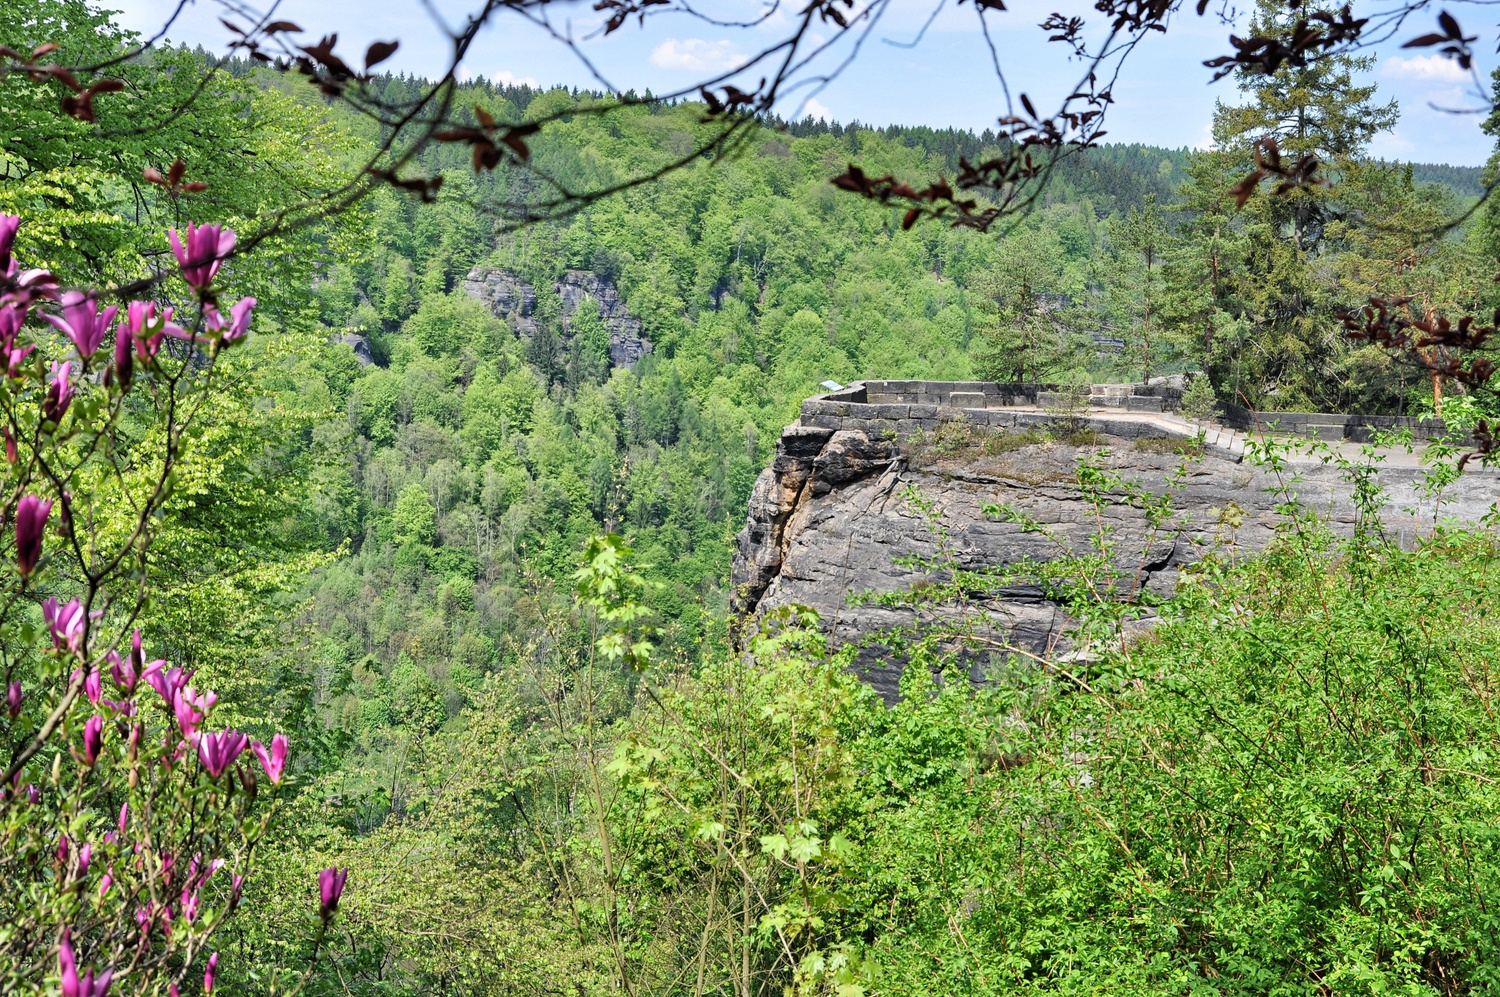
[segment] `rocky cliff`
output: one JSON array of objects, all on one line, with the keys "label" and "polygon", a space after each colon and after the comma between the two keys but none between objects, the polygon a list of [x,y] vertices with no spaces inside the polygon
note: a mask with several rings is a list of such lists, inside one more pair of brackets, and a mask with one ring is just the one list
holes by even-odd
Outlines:
[{"label": "rocky cliff", "polygon": [[[954,610],[930,605],[919,609],[851,598],[861,593],[907,592],[945,577],[944,562],[977,571],[1060,556],[1052,539],[984,513],[986,503],[1008,504],[1046,525],[1075,552],[1083,553],[1100,522],[1075,483],[1078,458],[1104,450],[1103,467],[1153,494],[1174,492],[1173,528],[1152,533],[1142,507],[1117,488],[1106,500],[1101,522],[1113,532],[1116,564],[1157,594],[1170,594],[1182,569],[1214,544],[1244,553],[1264,546],[1283,519],[1276,509],[1286,489],[1345,532],[1356,524],[1351,485],[1337,468],[1314,460],[1291,465],[1280,476],[1244,461],[1228,447],[1213,448],[1188,463],[1185,477],[1173,481],[1183,457],[1171,452],[1181,443],[1151,415],[1078,419],[1037,411],[1018,398],[1005,408],[966,411],[952,405],[869,404],[836,399],[809,402],[801,419],[783,431],[773,463],[757,480],[733,565],[734,607],[753,626],[756,618],[779,605],[802,604],[816,609],[836,642],[867,643],[859,664],[883,695],[894,696],[900,668],[883,655],[878,635]],[[1384,465],[1378,475],[1389,496],[1384,528],[1406,542],[1432,527],[1435,514],[1475,522],[1500,498],[1500,476],[1489,470],[1468,472],[1436,501],[1419,493],[1422,468]],[[1067,621],[1040,586],[1023,582],[974,595],[973,606],[990,636],[1040,654],[1057,653]],[[1050,440],[1035,428],[1050,421],[1063,431]]]},{"label": "rocky cliff", "polygon": [[[572,317],[585,298],[592,297],[597,303],[610,337],[609,355],[612,367],[631,367],[653,348],[644,334],[641,321],[629,312],[612,281],[590,271],[568,270],[552,283],[561,305],[561,331],[565,338],[570,333]],[[528,338],[536,333],[536,288],[518,275],[507,270],[476,268],[468,274],[463,286],[465,292],[484,302],[496,316],[506,320],[518,335]]]}]

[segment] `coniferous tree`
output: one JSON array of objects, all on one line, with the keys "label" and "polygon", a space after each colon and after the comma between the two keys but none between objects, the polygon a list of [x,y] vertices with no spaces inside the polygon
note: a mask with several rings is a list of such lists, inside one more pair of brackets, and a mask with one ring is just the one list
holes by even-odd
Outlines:
[{"label": "coniferous tree", "polygon": [[1149,382],[1154,371],[1173,358],[1175,351],[1165,337],[1161,314],[1161,300],[1164,287],[1163,269],[1173,240],[1154,193],[1148,195],[1142,208],[1132,208],[1123,219],[1111,219],[1106,226],[1110,244],[1099,263],[1105,289],[1104,308],[1116,335],[1123,341],[1121,360],[1128,372],[1139,377],[1141,383]]},{"label": "coniferous tree", "polygon": [[976,277],[971,286],[987,305],[982,338],[976,351],[976,369],[983,378],[1005,382],[1042,382],[1087,360],[1088,340],[1079,330],[1079,314],[1073,297],[1081,291],[1081,283],[1069,271],[1060,241],[1054,229],[1027,229],[1009,235],[998,249],[995,268]]},{"label": "coniferous tree", "polygon": [[[1250,98],[1243,106],[1217,105],[1213,126],[1214,147],[1192,157],[1186,200],[1200,212],[1196,225],[1215,229],[1214,251],[1224,247],[1222,217],[1233,209],[1233,199],[1223,179],[1247,175],[1254,167],[1254,146],[1271,140],[1286,162],[1315,156],[1323,182],[1274,195],[1258,191],[1233,218],[1241,249],[1225,284],[1215,288],[1216,302],[1178,286],[1178,297],[1198,300],[1183,310],[1207,330],[1220,308],[1251,322],[1250,334],[1231,344],[1234,355],[1214,358],[1211,334],[1205,334],[1204,366],[1214,374],[1221,392],[1237,391],[1254,406],[1338,410],[1361,396],[1367,405],[1395,405],[1393,391],[1365,391],[1371,371],[1365,363],[1354,363],[1336,314],[1351,303],[1328,271],[1328,259],[1342,248],[1338,239],[1362,219],[1351,217],[1363,186],[1380,182],[1382,168],[1363,162],[1371,138],[1396,124],[1396,103],[1377,104],[1375,85],[1355,85],[1354,75],[1370,68],[1372,59],[1333,55],[1301,67],[1287,65],[1268,75],[1241,75],[1240,88]],[[1208,269],[1216,285],[1224,257],[1214,256],[1176,271],[1178,281],[1201,279]],[[1262,0],[1254,28],[1259,31],[1281,28],[1291,15]]]}]

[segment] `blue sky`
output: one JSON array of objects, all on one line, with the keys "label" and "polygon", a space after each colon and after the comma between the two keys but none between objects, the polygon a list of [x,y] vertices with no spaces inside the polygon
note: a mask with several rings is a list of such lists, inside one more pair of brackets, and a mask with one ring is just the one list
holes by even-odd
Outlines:
[{"label": "blue sky", "polygon": [[[811,85],[790,94],[780,109],[787,116],[808,112],[846,122],[921,124],[981,129],[992,126],[1005,107],[973,6],[947,2],[915,48],[902,46],[914,40],[934,8],[929,1],[893,0],[850,67],[821,89]],[[1228,29],[1212,17],[1197,18],[1188,13],[1166,35],[1148,38],[1133,55],[1115,92],[1106,141],[1140,142],[1173,147],[1205,145],[1215,100],[1237,101],[1231,81],[1213,83],[1201,60],[1225,52]],[[550,8],[556,33],[573,35],[580,53],[614,86],[667,92],[729,67],[778,38],[791,19],[780,10],[762,27],[724,30],[680,14],[648,19],[644,29],[631,22],[609,37],[588,38],[603,20],[590,3],[561,0]],[[1468,165],[1482,165],[1494,143],[1478,129],[1479,116],[1443,113],[1430,107],[1476,107],[1475,87],[1453,62],[1423,50],[1403,52],[1393,44],[1375,52],[1376,63],[1367,76],[1379,84],[1381,100],[1398,99],[1402,114],[1396,129],[1373,142],[1372,153],[1389,158]],[[283,0],[276,15],[298,22],[310,36],[339,31],[340,49],[352,64],[371,40],[399,38],[403,47],[386,67],[425,74],[444,64],[448,42],[418,0]],[[510,18],[483,32],[463,66],[466,73],[502,81],[598,87],[584,61],[540,29]],[[990,27],[1013,90],[1027,90],[1042,111],[1077,82],[1080,69],[1035,26],[1060,0],[1012,0],[1007,12],[990,14]],[[172,30],[171,39],[221,50],[228,34],[216,20],[222,8],[208,0],[195,0]],[[153,32],[174,5],[163,0],[111,0],[125,26]],[[740,16],[760,9],[762,0],[707,0],[701,9]],[[454,0],[433,0],[437,12],[458,22],[469,6]],[[845,53],[835,50],[810,72],[827,72]],[[1063,13],[1093,16],[1092,4],[1073,1]]]}]

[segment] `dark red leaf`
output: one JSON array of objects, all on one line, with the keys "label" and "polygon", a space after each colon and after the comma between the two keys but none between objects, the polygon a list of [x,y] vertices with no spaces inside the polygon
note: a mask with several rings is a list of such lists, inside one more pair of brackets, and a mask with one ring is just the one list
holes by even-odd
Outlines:
[{"label": "dark red leaf", "polygon": [[397,50],[399,46],[399,41],[388,42],[378,41],[371,44],[368,48],[365,55],[365,67],[367,72],[374,66],[390,58]]}]

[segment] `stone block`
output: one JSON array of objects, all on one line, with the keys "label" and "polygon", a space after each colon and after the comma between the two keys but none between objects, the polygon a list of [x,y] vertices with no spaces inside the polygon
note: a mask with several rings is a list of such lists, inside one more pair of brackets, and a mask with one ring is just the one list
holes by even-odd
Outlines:
[{"label": "stone block", "polygon": [[938,415],[938,406],[935,404],[913,404],[909,406],[909,418],[916,420],[935,420]]},{"label": "stone block", "polygon": [[1345,426],[1341,423],[1307,423],[1301,434],[1325,441],[1342,441],[1345,437]]},{"label": "stone block", "polygon": [[819,428],[830,432],[842,429],[845,418],[839,415],[818,414],[809,416],[804,414],[801,421],[804,426],[811,428]]},{"label": "stone block", "polygon": [[850,403],[845,401],[834,401],[819,399],[810,399],[803,402],[801,406],[801,413],[804,417],[820,415],[846,416],[850,414]]},{"label": "stone block", "polygon": [[1130,395],[1126,399],[1126,410],[1133,412],[1163,412],[1163,401],[1162,397]]},{"label": "stone block", "polygon": [[868,417],[874,419],[881,419],[896,420],[908,418],[910,414],[910,404],[905,404],[886,403],[870,405],[871,413]]},{"label": "stone block", "polygon": [[954,391],[949,395],[948,404],[953,407],[963,409],[986,409],[986,394],[979,391]]}]

